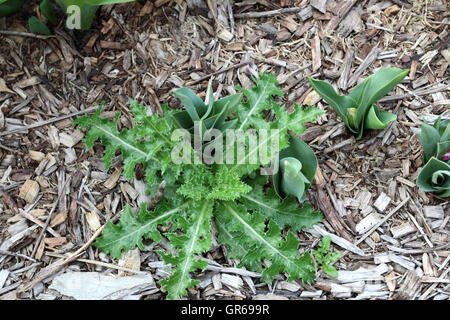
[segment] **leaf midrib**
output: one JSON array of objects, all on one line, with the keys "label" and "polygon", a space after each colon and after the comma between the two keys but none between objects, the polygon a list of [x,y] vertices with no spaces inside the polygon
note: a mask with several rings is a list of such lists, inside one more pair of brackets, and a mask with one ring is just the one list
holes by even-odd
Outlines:
[{"label": "leaf midrib", "polygon": [[[195,231],[194,233],[190,235],[189,247],[187,251],[185,256],[186,258],[184,261],[181,273],[181,279],[185,278],[184,277],[188,272],[188,266],[190,265],[190,261],[193,260],[194,256],[193,254],[194,248],[195,243],[197,242],[199,230],[202,222],[203,222],[204,216],[207,210],[208,205],[209,201],[204,201],[203,206],[201,210],[195,227]],[[185,289],[182,283],[182,281],[179,281],[175,292],[178,294],[180,291]]]},{"label": "leaf midrib", "polygon": [[148,221],[137,229],[131,232],[126,234],[126,236],[115,239],[115,240],[103,245],[103,247],[108,247],[115,243],[131,237],[137,234],[141,235],[144,228],[145,229],[146,229],[151,225],[162,219],[175,213],[181,210],[188,205],[186,203],[165,213],[155,218]]},{"label": "leaf midrib", "polygon": [[264,82],[263,91],[263,93],[259,95],[259,96],[256,103],[254,105],[243,122],[239,128],[239,130],[241,130],[250,118],[251,116],[257,108],[260,102],[261,101],[267,97],[265,97],[266,93],[266,90],[269,85],[269,82]]},{"label": "leaf midrib", "polygon": [[268,247],[274,252],[280,256],[290,264],[294,264],[289,257],[286,256],[271,244],[268,242],[253,229],[246,221],[241,218],[237,212],[232,209],[229,205],[224,204],[224,205],[237,220],[239,220],[246,229],[250,230],[250,232],[254,234],[258,239],[259,240]]},{"label": "leaf midrib", "polygon": [[[102,127],[98,125],[94,124],[93,126],[97,128],[103,132],[107,135],[112,138],[112,140],[118,141],[119,144],[123,145],[139,154],[146,160],[148,155],[143,151],[135,147],[111,132],[111,131],[106,130]],[[153,157],[150,157],[151,159],[156,161],[159,162],[159,160]]]}]

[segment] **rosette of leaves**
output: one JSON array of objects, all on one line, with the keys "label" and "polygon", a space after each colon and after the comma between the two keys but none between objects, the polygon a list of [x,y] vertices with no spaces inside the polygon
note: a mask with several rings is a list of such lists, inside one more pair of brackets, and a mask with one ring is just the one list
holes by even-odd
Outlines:
[{"label": "rosette of leaves", "polygon": [[305,192],[309,187],[315,175],[317,168],[317,159],[312,149],[302,140],[295,136],[291,136],[289,147],[281,151],[279,157],[279,171],[273,175],[273,186],[278,196],[283,199],[290,195],[296,197],[300,203],[306,199]]},{"label": "rosette of leaves", "polygon": [[407,75],[409,71],[396,68],[385,68],[378,71],[364,80],[346,96],[337,94],[333,87],[327,82],[311,78],[308,78],[311,85],[316,92],[334,109],[350,131],[357,136],[357,140],[361,139],[365,129],[384,129],[397,118],[395,114],[379,109],[375,103],[389,92]]},{"label": "rosette of leaves", "polygon": [[450,167],[449,160],[445,162],[434,157],[431,157],[430,159],[422,169],[419,174],[417,180],[417,184],[420,189],[426,192],[430,192],[434,193],[438,196],[443,198],[450,196]]},{"label": "rosette of leaves", "polygon": [[426,123],[422,124],[421,131],[418,137],[423,149],[423,161],[425,165],[420,172],[417,178],[417,184],[420,189],[427,192],[431,192],[441,197],[446,197],[450,196],[450,158],[448,155],[450,147],[450,119],[443,120],[439,117],[432,126]]},{"label": "rosette of leaves", "polygon": [[[135,165],[141,163],[145,169],[145,178],[150,189],[162,179],[176,191],[167,193],[165,189],[162,199],[153,210],[148,210],[145,204],[140,204],[140,211],[135,215],[129,205],[124,207],[118,224],[108,223],[94,245],[115,258],[120,258],[123,251],[138,247],[144,249],[143,239],[148,239],[158,243],[164,237],[168,239],[172,247],[170,253],[158,251],[164,262],[170,265],[170,276],[160,282],[169,299],[178,299],[188,294],[188,290],[200,282],[193,277],[192,272],[204,270],[208,263],[201,255],[210,249],[212,241],[211,223],[215,224],[220,244],[227,246],[227,257],[239,259],[241,265],[262,275],[262,281],[271,283],[276,275],[283,273],[290,279],[300,279],[306,283],[312,283],[315,278],[315,270],[311,254],[305,251],[300,254],[299,240],[296,233],[305,228],[309,228],[322,219],[321,213],[313,210],[311,204],[306,201],[301,208],[293,196],[287,196],[282,202],[273,189],[267,187],[268,177],[259,175],[258,167],[241,164],[174,164],[171,160],[171,151],[178,142],[171,139],[172,131],[180,127],[178,120],[179,112],[162,105],[164,116],[148,115],[148,108],[131,100],[131,106],[136,126],[117,130],[118,114],[114,121],[102,117],[99,109],[95,115],[78,118],[76,123],[89,129],[84,141],[88,149],[100,138],[105,148],[104,162],[107,169],[117,150],[121,151],[125,177],[133,179]],[[262,127],[277,127],[281,148],[289,148],[289,137],[288,128],[300,135],[306,128],[303,122],[314,121],[323,111],[313,107],[303,108],[297,106],[295,112],[289,114],[284,107],[274,101],[274,96],[279,94],[276,77],[263,73],[255,82],[255,86],[242,91],[244,98],[234,107],[236,112],[229,114],[225,122],[235,120],[235,127],[256,130]],[[276,114],[276,120],[267,121],[266,116],[270,109]],[[195,110],[200,119],[206,114],[196,107],[189,111]],[[199,100],[192,96],[191,100],[203,108]],[[165,226],[167,231],[163,233],[160,225]],[[239,100],[235,96],[227,101]]]}]

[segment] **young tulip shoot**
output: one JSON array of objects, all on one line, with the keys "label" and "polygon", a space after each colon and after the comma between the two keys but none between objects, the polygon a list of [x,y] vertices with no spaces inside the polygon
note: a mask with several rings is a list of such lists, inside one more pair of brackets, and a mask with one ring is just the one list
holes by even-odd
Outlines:
[{"label": "young tulip shoot", "polygon": [[356,88],[352,90],[348,96],[339,95],[329,83],[311,78],[307,78],[316,92],[335,110],[351,132],[357,136],[357,140],[361,139],[365,129],[384,129],[397,118],[395,114],[379,109],[375,103],[389,92],[407,75],[409,71],[396,68],[386,68],[378,71],[360,83]]},{"label": "young tulip shoot", "polygon": [[280,171],[273,175],[273,182],[274,188],[279,197],[283,199],[289,196],[295,196],[301,204],[305,199],[305,192],[309,187],[317,169],[317,159],[312,149],[302,140],[292,135],[289,142],[289,147],[281,151],[279,157]]},{"label": "young tulip shoot", "polygon": [[435,157],[431,157],[431,158],[426,164],[420,172],[417,179],[417,184],[420,189],[426,192],[430,192],[434,193],[438,196],[443,198],[450,196],[450,164],[446,162],[439,160]]},{"label": "young tulip shoot", "polygon": [[446,161],[450,158],[448,154],[450,147],[450,119],[442,121],[440,117],[439,117],[432,126],[426,123],[422,124],[420,133],[418,138],[422,146],[423,152],[423,162],[427,163],[430,159],[432,157]]}]

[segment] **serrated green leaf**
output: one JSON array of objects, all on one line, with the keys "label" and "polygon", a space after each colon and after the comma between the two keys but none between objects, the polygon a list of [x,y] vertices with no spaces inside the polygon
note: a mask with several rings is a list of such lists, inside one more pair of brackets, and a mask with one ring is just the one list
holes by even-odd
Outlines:
[{"label": "serrated green leaf", "polygon": [[157,228],[158,224],[165,224],[173,219],[174,215],[185,209],[189,205],[186,203],[176,206],[174,202],[162,202],[156,207],[154,211],[147,211],[145,203],[141,205],[141,208],[137,216],[134,215],[130,206],[126,206],[121,213],[120,222],[116,225],[108,222],[101,235],[93,245],[98,248],[109,254],[115,258],[120,258],[122,251],[133,249],[137,246],[142,250],[144,249],[142,239],[151,239],[157,242],[161,241],[161,236]]},{"label": "serrated green leaf", "polygon": [[237,86],[238,90],[242,92],[246,98],[246,101],[241,104],[238,109],[238,116],[240,123],[239,130],[245,130],[252,126],[262,129],[261,124],[266,121],[262,118],[262,111],[268,109],[271,105],[273,96],[283,96],[283,92],[278,88],[278,84],[275,75],[267,74],[261,74],[258,79],[253,79],[257,85],[249,89],[244,89]]},{"label": "serrated green leaf", "polygon": [[200,282],[191,278],[189,273],[198,269],[203,270],[207,265],[207,261],[196,258],[196,255],[208,251],[211,245],[211,238],[210,221],[212,217],[212,210],[213,206],[212,201],[205,201],[191,204],[186,211],[186,218],[183,223],[179,223],[178,228],[184,231],[182,235],[172,233],[167,235],[171,243],[177,250],[177,255],[167,254],[160,252],[165,262],[171,264],[174,268],[174,273],[167,279],[159,281],[164,289],[168,291],[168,299],[178,299],[183,296],[188,295],[186,289],[193,287]]},{"label": "serrated green leaf", "polygon": [[293,231],[300,231],[303,229],[309,229],[315,224],[321,221],[323,217],[321,213],[313,210],[310,203],[306,202],[300,208],[294,197],[288,197],[281,201],[272,188],[265,194],[263,193],[262,186],[254,186],[252,191],[250,193],[242,195],[240,201],[242,201],[248,209],[257,211],[267,219],[273,220],[280,228],[291,227]]},{"label": "serrated green leaf", "polygon": [[324,236],[320,242],[318,250],[313,250],[313,255],[317,262],[322,268],[324,272],[333,277],[337,277],[338,275],[337,270],[331,265],[339,260],[343,256],[339,253],[330,251],[331,238],[328,236]]},{"label": "serrated green leaf", "polygon": [[336,278],[338,277],[338,273],[336,269],[331,265],[327,264],[326,264],[322,266],[322,268],[324,272],[332,277]]},{"label": "serrated green leaf", "polygon": [[207,199],[222,200],[234,200],[244,195],[250,191],[251,187],[241,181],[239,176],[237,172],[229,170],[226,166],[221,166],[214,176],[212,181],[210,190],[207,195]]},{"label": "serrated green leaf", "polygon": [[[103,158],[106,170],[110,167],[111,160],[115,155],[116,151],[121,150],[122,154],[124,172],[124,176],[131,180],[134,178],[134,168],[138,163],[142,163],[148,175],[156,175],[158,170],[162,170],[162,176],[167,171],[171,160],[170,153],[175,143],[170,140],[171,126],[167,119],[161,118],[157,115],[149,116],[146,115],[145,107],[139,105],[131,100],[132,109],[140,125],[135,126],[131,129],[122,129],[120,132],[117,128],[117,124],[118,114],[114,122],[101,117],[101,106],[95,114],[77,118],[74,123],[89,129],[84,140],[87,149],[90,149],[99,138],[105,146],[105,154]],[[159,163],[159,167],[152,165],[152,161]]]},{"label": "serrated green leaf", "polygon": [[204,165],[202,164],[200,165],[194,165],[186,168],[183,174],[184,181],[180,188],[177,191],[177,193],[191,199],[197,200],[205,199],[210,191],[210,183],[213,176],[212,172]]},{"label": "serrated green leaf", "polygon": [[[272,123],[270,123],[270,129],[275,129],[278,131],[270,130],[266,137],[260,137],[258,141],[258,146],[266,144],[268,147],[268,158],[271,159],[276,156],[279,152],[289,146],[290,135],[287,130],[291,130],[300,135],[306,130],[305,122],[314,122],[321,113],[322,115],[325,111],[311,106],[304,109],[300,106],[295,105],[294,112],[289,114],[283,107],[279,106],[274,108],[277,119]],[[247,174],[258,168],[260,165],[236,164],[230,169],[238,171],[240,176]],[[248,148],[243,162],[248,163],[250,158],[259,154],[259,148],[252,149]],[[272,150],[271,146],[273,140],[278,140],[278,150]]]},{"label": "serrated green leaf", "polygon": [[304,253],[300,258],[298,250],[298,240],[292,232],[288,232],[285,239],[281,238],[281,230],[274,221],[269,221],[266,232],[266,227],[263,216],[257,212],[249,214],[244,206],[231,202],[223,202],[218,205],[216,213],[220,218],[215,222],[224,221],[224,227],[231,232],[236,232],[237,236],[233,240],[228,243],[224,243],[228,247],[232,247],[235,243],[239,243],[250,250],[245,256],[241,258],[241,264],[248,266],[252,266],[257,262],[262,263],[262,259],[270,260],[270,266],[263,268],[262,275],[262,281],[270,283],[276,275],[282,272],[287,272],[289,281],[299,278],[306,283],[312,283],[315,278],[315,273],[312,264],[312,259],[309,253]]}]

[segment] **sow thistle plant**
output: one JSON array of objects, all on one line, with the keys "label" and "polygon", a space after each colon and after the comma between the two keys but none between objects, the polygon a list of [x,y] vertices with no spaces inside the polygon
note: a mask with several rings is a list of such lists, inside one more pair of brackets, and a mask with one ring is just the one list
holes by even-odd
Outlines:
[{"label": "sow thistle plant", "polygon": [[421,131],[418,137],[423,149],[423,160],[424,166],[420,172],[417,179],[417,184],[420,189],[427,192],[431,192],[441,197],[446,197],[450,196],[450,119],[443,120],[439,117],[432,126],[425,122],[421,127]]},{"label": "sow thistle plant", "polygon": [[[214,101],[212,95],[207,104],[186,87],[173,92],[184,104],[184,110],[174,110],[162,105],[164,116],[149,115],[146,107],[130,99],[130,104],[136,125],[130,129],[117,130],[118,113],[114,121],[102,118],[100,109],[93,115],[79,118],[74,122],[89,129],[84,141],[88,150],[99,137],[105,146],[104,157],[105,168],[109,168],[116,151],[121,150],[125,178],[134,179],[134,167],[140,163],[145,169],[145,179],[150,195],[154,196],[161,184],[165,182],[164,195],[154,209],[150,210],[142,203],[136,216],[128,204],[124,207],[118,224],[108,223],[94,245],[115,258],[120,258],[123,251],[138,247],[144,249],[143,239],[160,242],[163,236],[169,240],[172,247],[171,252],[158,251],[164,262],[171,266],[171,275],[160,283],[170,299],[178,299],[199,282],[191,277],[192,272],[204,270],[208,263],[201,255],[210,249],[212,241],[211,223],[215,224],[218,234],[218,241],[226,247],[228,257],[239,259],[240,265],[262,274],[262,282],[271,283],[276,275],[283,273],[289,280],[298,279],[310,284],[315,280],[315,270],[312,255],[308,252],[299,253],[299,242],[296,233],[321,221],[322,213],[313,210],[311,204],[305,201],[301,208],[297,200],[304,201],[304,190],[309,187],[317,166],[317,159],[307,145],[290,133],[302,134],[306,128],[304,122],[313,122],[324,111],[317,108],[297,106],[291,114],[274,99],[283,95],[274,75],[261,74],[251,89],[237,88],[239,93]],[[252,156],[264,154],[266,159],[251,163]],[[247,152],[239,159],[239,151],[242,147]],[[252,141],[255,137],[259,140],[255,148]],[[229,161],[236,152],[238,160]],[[271,163],[268,159],[272,159],[270,170],[263,167]],[[269,173],[275,174],[271,185]],[[167,231],[162,233],[159,226],[164,226]]]},{"label": "sow thistle plant", "polygon": [[350,131],[357,136],[357,140],[361,139],[365,129],[384,129],[397,118],[395,114],[379,109],[375,103],[389,92],[407,75],[409,71],[396,68],[385,68],[378,71],[364,80],[346,96],[337,94],[333,87],[327,82],[311,78],[308,78],[311,85],[316,92],[334,109]]}]

